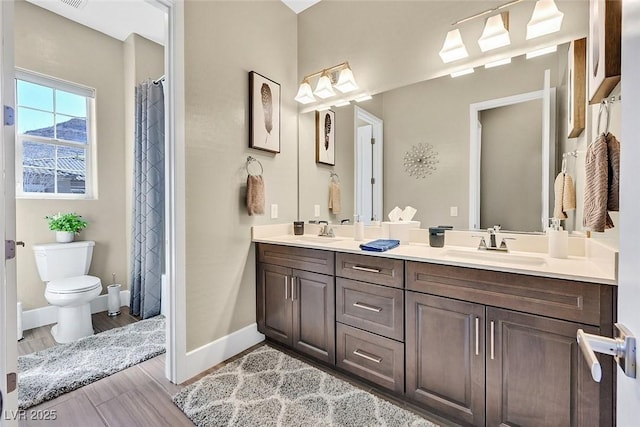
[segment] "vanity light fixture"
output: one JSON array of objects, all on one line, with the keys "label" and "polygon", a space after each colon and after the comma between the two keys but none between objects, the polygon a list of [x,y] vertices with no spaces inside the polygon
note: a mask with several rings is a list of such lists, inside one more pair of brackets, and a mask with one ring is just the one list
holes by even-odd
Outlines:
[{"label": "vanity light fixture", "polygon": [[526,53],[526,59],[529,59],[555,52],[557,51],[557,45],[547,47],[532,51]]},{"label": "vanity light fixture", "polygon": [[[326,99],[335,95],[334,87],[342,93],[347,93],[359,89],[356,81],[348,62],[346,61],[339,64],[305,76],[294,99],[303,104],[307,104],[317,101],[317,98]],[[316,86],[315,91],[311,89],[310,79],[320,76]]]},{"label": "vanity light fixture", "polygon": [[320,98],[325,99],[335,95],[335,91],[334,91],[331,83],[331,79],[325,70],[321,76],[313,93]]},{"label": "vanity light fixture", "polygon": [[535,5],[533,13],[531,18],[527,25],[526,39],[527,40],[556,32],[560,30],[564,14],[558,10],[554,0],[538,0]]},{"label": "vanity light fixture", "polygon": [[468,53],[462,39],[459,29],[455,29],[448,32],[442,49],[440,50],[439,54],[443,62],[447,63],[451,62],[468,57]]},{"label": "vanity light fixture", "polygon": [[480,49],[484,52],[505,46],[510,45],[510,40],[508,28],[509,26],[509,16],[508,12],[504,12],[490,17],[486,20],[483,32],[478,42]]},{"label": "vanity light fixture", "polygon": [[311,87],[306,77],[300,86],[297,94],[294,99],[298,102],[302,104],[308,104],[316,100],[314,96],[313,97],[313,92]]},{"label": "vanity light fixture", "polygon": [[510,57],[487,63],[483,66],[487,69],[497,67],[502,65],[506,65],[511,63],[511,57]]},{"label": "vanity light fixture", "polygon": [[452,78],[454,78],[470,74],[474,73],[474,68],[469,68],[461,70],[454,72],[453,72],[450,74]]}]

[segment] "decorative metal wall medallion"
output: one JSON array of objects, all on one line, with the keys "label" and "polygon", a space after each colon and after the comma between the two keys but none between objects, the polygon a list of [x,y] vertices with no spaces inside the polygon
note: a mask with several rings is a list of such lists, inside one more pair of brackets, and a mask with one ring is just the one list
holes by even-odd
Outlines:
[{"label": "decorative metal wall medallion", "polygon": [[433,150],[433,146],[428,143],[420,143],[411,147],[411,150],[407,151],[404,156],[404,161],[405,171],[411,176],[418,178],[426,178],[427,175],[430,175],[437,169],[436,164],[440,162],[437,158],[438,153]]}]

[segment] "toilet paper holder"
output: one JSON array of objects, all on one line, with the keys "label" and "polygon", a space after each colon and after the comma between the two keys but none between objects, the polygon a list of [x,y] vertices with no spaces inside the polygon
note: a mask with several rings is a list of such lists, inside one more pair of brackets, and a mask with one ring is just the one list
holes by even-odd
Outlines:
[{"label": "toilet paper holder", "polygon": [[601,366],[594,352],[612,355],[617,363],[626,375],[632,378],[636,378],[636,340],[634,336],[627,327],[619,323],[614,323],[616,338],[611,338],[585,333],[582,329],[578,329],[576,338],[585,360],[588,363],[593,380],[600,383],[602,372]]}]

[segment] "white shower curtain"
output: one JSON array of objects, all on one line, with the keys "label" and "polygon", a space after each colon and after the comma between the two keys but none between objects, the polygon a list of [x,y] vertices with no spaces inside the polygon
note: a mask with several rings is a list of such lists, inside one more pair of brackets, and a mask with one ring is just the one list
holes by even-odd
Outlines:
[{"label": "white shower curtain", "polygon": [[164,267],[164,176],[165,172],[164,97],[162,84],[147,80],[136,87],[136,116],[132,235],[132,261],[130,278],[131,288],[130,313],[146,319],[160,314],[162,287],[161,279]]}]

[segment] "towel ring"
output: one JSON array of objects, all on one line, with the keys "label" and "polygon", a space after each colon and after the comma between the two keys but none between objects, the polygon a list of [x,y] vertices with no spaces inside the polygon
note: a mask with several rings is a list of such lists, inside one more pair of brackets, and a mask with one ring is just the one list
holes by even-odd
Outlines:
[{"label": "towel ring", "polygon": [[601,118],[603,110],[605,111],[606,115],[606,127],[604,132],[601,133],[608,134],[609,130],[610,120],[609,107],[609,103],[607,100],[603,100],[600,105],[599,114],[598,112],[597,134],[599,135],[601,134],[600,130],[601,122]]},{"label": "towel ring", "polygon": [[[263,173],[263,167],[260,161],[251,156],[248,156],[247,158],[245,167],[248,174],[251,175],[262,175]],[[258,174],[252,174],[249,170],[250,165],[254,162],[256,162],[260,167],[260,173]]]}]

